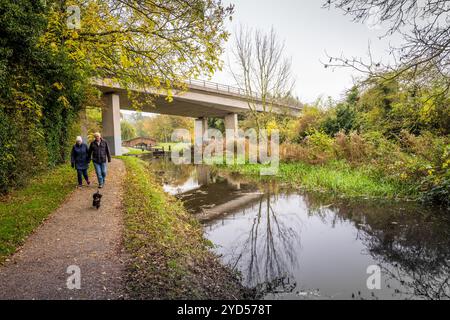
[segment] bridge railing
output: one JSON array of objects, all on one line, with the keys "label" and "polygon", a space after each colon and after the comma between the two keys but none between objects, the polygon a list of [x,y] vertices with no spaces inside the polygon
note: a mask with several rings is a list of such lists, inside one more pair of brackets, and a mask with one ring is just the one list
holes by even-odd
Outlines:
[{"label": "bridge railing", "polygon": [[[220,92],[239,95],[244,96],[248,96],[249,94],[244,90],[238,87],[231,86],[204,80],[191,79],[187,80],[188,85],[193,85],[217,91],[219,94]],[[253,94],[249,95],[257,99],[261,99],[261,96],[256,93],[251,93]]]},{"label": "bridge railing", "polygon": [[[203,88],[214,91],[218,93],[232,94],[245,97],[250,97],[261,101],[261,95],[254,93],[249,94],[246,90],[236,87],[232,86],[204,80],[190,79],[185,81],[191,86],[195,86]],[[291,107],[297,108],[301,108],[301,104],[295,105],[290,104]]]}]

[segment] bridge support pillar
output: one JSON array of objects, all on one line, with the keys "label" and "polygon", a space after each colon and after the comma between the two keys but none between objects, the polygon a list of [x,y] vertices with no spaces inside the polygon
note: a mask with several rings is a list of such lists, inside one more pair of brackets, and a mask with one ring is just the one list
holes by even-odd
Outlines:
[{"label": "bridge support pillar", "polygon": [[202,117],[202,118],[195,119],[194,126],[194,144],[197,145],[202,145],[203,141],[203,137],[207,129],[207,119],[206,117]]},{"label": "bridge support pillar", "polygon": [[208,128],[207,127],[207,119],[206,117],[202,117],[194,120],[194,164],[198,164],[202,163],[203,159],[203,139],[204,135]]},{"label": "bridge support pillar", "polygon": [[107,141],[112,155],[118,156],[122,154],[122,148],[120,118],[120,102],[119,95],[114,93],[104,94],[104,100],[107,108],[102,109],[102,124],[103,128],[102,137]]},{"label": "bridge support pillar", "polygon": [[227,161],[231,161],[234,159],[234,155],[236,152],[236,146],[238,135],[238,118],[236,113],[232,113],[227,115],[226,115],[224,119],[225,133],[225,140],[227,153],[226,158],[227,156]]},{"label": "bridge support pillar", "polygon": [[232,130],[234,131],[234,135],[235,137],[237,136],[238,128],[238,121],[237,114],[235,113],[230,114],[226,115],[224,121],[226,131],[227,130]]}]

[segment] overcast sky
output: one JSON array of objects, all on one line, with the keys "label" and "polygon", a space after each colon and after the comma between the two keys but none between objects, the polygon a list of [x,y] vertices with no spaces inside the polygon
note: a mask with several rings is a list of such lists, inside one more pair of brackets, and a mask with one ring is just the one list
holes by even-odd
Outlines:
[{"label": "overcast sky", "polygon": [[[348,69],[340,69],[334,70],[324,68],[320,61],[327,62],[326,53],[332,56],[339,56],[344,53],[347,57],[363,57],[367,55],[369,41],[376,57],[388,58],[389,43],[399,42],[398,38],[394,37],[379,39],[386,31],[386,26],[378,25],[372,21],[368,23],[355,23],[350,16],[346,16],[340,11],[336,9],[321,9],[324,0],[230,0],[235,6],[235,11],[232,22],[227,23],[229,32],[233,32],[241,24],[249,27],[262,29],[268,31],[273,26],[281,40],[285,41],[287,55],[292,57],[294,73],[296,77],[296,93],[302,102],[312,102],[321,95],[328,96],[339,99],[344,91],[352,85],[352,76],[358,76],[358,73]],[[226,84],[233,84],[233,79],[229,72],[225,70],[215,74],[212,80],[218,82]],[[232,56],[229,52],[233,42],[233,34],[227,45],[227,53],[222,57],[225,62],[229,60],[226,55]]]},{"label": "overcast sky", "polygon": [[[235,5],[233,20],[227,23],[227,28],[232,34],[226,46],[227,50],[221,59],[226,62],[233,59],[230,50],[234,42],[233,31],[241,24],[248,27],[261,29],[267,31],[273,26],[281,40],[285,41],[286,55],[292,57],[293,71],[296,76],[296,94],[302,102],[313,102],[320,96],[326,97],[330,96],[335,99],[340,99],[346,89],[350,88],[353,82],[353,77],[362,76],[353,70],[339,68],[334,70],[324,67],[322,63],[327,61],[327,53],[331,56],[363,57],[367,56],[369,41],[371,46],[374,57],[388,59],[388,52],[389,44],[398,44],[400,41],[398,36],[380,38],[386,31],[386,26],[377,24],[375,20],[364,23],[356,23],[352,21],[352,17],[343,15],[342,11],[335,9],[325,9],[321,7],[325,0],[227,0]],[[235,83],[226,66],[223,71],[215,73],[211,81],[232,85]]]}]

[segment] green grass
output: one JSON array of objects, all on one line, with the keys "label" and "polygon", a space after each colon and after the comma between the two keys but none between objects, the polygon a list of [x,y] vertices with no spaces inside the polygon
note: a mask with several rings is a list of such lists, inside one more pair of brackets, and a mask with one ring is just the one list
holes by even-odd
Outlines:
[{"label": "green grass", "polygon": [[169,142],[167,143],[159,143],[154,147],[159,148],[164,148],[165,151],[168,151],[170,146],[172,151],[176,151],[185,148],[186,146],[190,146],[190,143],[185,143],[181,142],[179,143]]},{"label": "green grass", "polygon": [[409,186],[393,180],[380,174],[370,167],[352,167],[344,161],[337,161],[322,165],[312,165],[300,162],[290,163],[280,163],[279,170],[276,176],[259,176],[262,165],[254,164],[236,165],[228,167],[226,166],[220,166],[221,169],[229,170],[263,180],[274,179],[292,187],[297,187],[305,190],[327,192],[346,197],[369,197],[398,198],[415,197]]},{"label": "green grass", "polygon": [[10,254],[14,253],[17,247],[23,244],[26,239],[47,217],[51,213],[58,208],[65,199],[74,189],[76,185],[76,172],[68,165],[62,165],[39,175],[32,179],[27,186],[22,189],[14,191],[0,200],[0,263],[4,261]]},{"label": "green grass", "polygon": [[[181,202],[164,192],[161,186],[152,173],[152,168],[148,163],[134,157],[118,157],[124,161],[127,171],[125,182],[126,186],[123,199],[125,232],[124,237],[124,245],[130,257],[129,262],[127,287],[131,297],[138,299],[178,299],[227,298],[241,295],[241,287],[228,270],[221,266],[214,255],[209,250],[208,242],[203,237],[202,227],[184,208]],[[214,291],[216,281],[222,277],[221,292]]]},{"label": "green grass", "polygon": [[135,148],[128,148],[129,151],[125,154],[123,155],[132,155],[147,154],[151,152],[147,150],[145,150]]}]

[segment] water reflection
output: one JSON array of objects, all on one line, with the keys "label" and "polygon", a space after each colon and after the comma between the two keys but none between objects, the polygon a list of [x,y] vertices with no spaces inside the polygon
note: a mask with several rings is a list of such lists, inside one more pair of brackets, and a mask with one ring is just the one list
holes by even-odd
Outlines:
[{"label": "water reflection", "polygon": [[[253,205],[251,212],[256,212],[249,217],[249,231],[242,232],[242,239],[235,239],[228,250],[226,259],[232,263],[233,268],[240,265],[239,269],[244,277],[245,284],[250,287],[261,286],[260,290],[271,291],[291,291],[295,286],[295,279],[293,272],[298,266],[298,258],[295,254],[295,248],[300,246],[300,240],[301,220],[294,216],[287,218],[276,214],[271,204],[272,194],[268,191]],[[211,223],[208,233],[212,233],[215,225]]]},{"label": "water reflection", "polygon": [[[434,214],[430,211],[411,206],[407,207],[399,205],[395,208],[387,206],[366,206],[359,207],[359,220],[363,219],[367,222],[359,227],[359,236],[370,254],[382,268],[383,274],[390,279],[394,279],[402,285],[393,290],[398,294],[406,296],[418,296],[429,299],[450,299],[450,273],[449,266],[450,260],[449,223],[444,217]],[[349,207],[336,208],[336,214],[344,216],[354,215],[355,208]]]},{"label": "water reflection", "polygon": [[[240,177],[211,171],[208,167],[178,166],[156,163],[153,168],[160,171],[165,188],[181,199],[189,210],[205,223],[205,234],[216,246],[215,250],[222,258],[222,262],[240,271],[244,285],[258,288],[265,298],[304,299],[324,298],[365,299],[450,299],[449,271],[450,255],[450,224],[447,212],[422,207],[412,203],[392,203],[377,201],[350,201],[330,198],[322,194],[294,192],[290,190],[279,190],[276,184],[257,185]],[[369,290],[365,284],[369,275],[365,272],[370,265],[379,265],[382,270],[382,284],[380,290]]]}]

